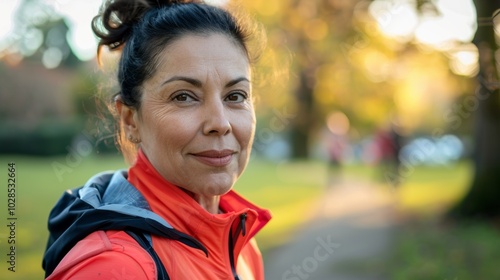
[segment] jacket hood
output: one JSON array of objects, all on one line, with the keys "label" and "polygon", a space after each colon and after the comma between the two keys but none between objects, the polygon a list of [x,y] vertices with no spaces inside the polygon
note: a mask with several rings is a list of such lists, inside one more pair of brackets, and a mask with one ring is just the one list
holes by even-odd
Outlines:
[{"label": "jacket hood", "polygon": [[146,200],[137,189],[126,180],[127,172],[123,170],[121,171],[99,173],[93,177],[82,187],[66,191],[49,214],[48,228],[50,233],[42,264],[47,276],[51,274],[60,261],[75,244],[92,232],[99,230],[137,230],[148,234],[160,236],[179,241],[191,247],[207,252],[203,245],[192,237],[175,229],[161,217],[151,211]]}]

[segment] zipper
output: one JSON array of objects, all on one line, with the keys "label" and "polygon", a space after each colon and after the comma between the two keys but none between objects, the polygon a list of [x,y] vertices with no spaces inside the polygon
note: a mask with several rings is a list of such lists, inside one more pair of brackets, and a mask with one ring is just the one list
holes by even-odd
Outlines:
[{"label": "zipper", "polygon": [[247,213],[243,213],[238,217],[240,217],[240,221],[237,228],[235,236],[235,241],[240,233],[244,236],[246,235],[246,225]]},{"label": "zipper", "polygon": [[241,280],[236,271],[236,269],[234,261],[234,246],[238,237],[240,233],[244,236],[246,235],[246,223],[247,213],[242,213],[239,217],[240,219],[238,223],[238,226],[235,233],[233,238],[233,234],[232,229],[230,229],[229,236],[229,253],[231,270],[234,278],[234,280]]}]

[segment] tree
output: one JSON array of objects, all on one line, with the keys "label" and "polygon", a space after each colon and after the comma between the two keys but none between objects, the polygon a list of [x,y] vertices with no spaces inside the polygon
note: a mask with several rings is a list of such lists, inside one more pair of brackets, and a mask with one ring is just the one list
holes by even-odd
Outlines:
[{"label": "tree", "polygon": [[[365,77],[363,71],[353,64],[349,52],[351,47],[360,42],[366,37],[362,26],[353,25],[354,11],[358,3],[364,1],[306,0],[267,1],[257,0],[247,2],[249,10],[253,11],[258,10],[261,14],[260,20],[265,24],[270,41],[282,49],[277,52],[277,56],[287,56],[287,49],[293,53],[292,62],[289,66],[290,78],[289,85],[286,89],[288,93],[278,94],[271,92],[263,97],[268,100],[276,96],[282,98],[288,95],[292,95],[290,102],[294,107],[293,117],[289,124],[289,137],[292,148],[292,158],[308,158],[314,133],[324,125],[324,119],[329,112],[336,109],[346,112],[353,110],[351,102],[361,96],[366,96],[373,93],[373,82]],[[361,119],[360,123],[371,123],[373,119]],[[385,100],[390,100],[392,96],[384,96]],[[366,39],[365,44],[373,43]],[[366,11],[366,5],[360,9]],[[390,101],[382,103],[389,105]],[[381,111],[388,111],[386,107]],[[287,59],[277,59],[282,61]]]},{"label": "tree", "polygon": [[15,28],[11,36],[10,41],[15,50],[27,60],[38,62],[42,61],[46,68],[52,69],[61,66],[67,68],[77,68],[81,63],[72,51],[68,42],[67,35],[69,28],[64,19],[55,9],[54,7],[49,4],[39,0],[22,0],[15,14]]},{"label": "tree", "polygon": [[[306,158],[314,144],[315,138],[319,131],[325,127],[326,117],[334,111],[341,111],[348,117],[352,128],[353,136],[363,137],[370,136],[377,128],[386,124],[391,117],[396,117],[412,131],[443,123],[442,109],[435,105],[443,100],[460,93],[463,87],[458,86],[458,77],[449,71],[448,60],[444,54],[432,49],[423,52],[417,44],[408,40],[403,42],[384,36],[369,11],[372,1],[312,0],[289,0],[275,1],[256,0],[245,2],[248,9],[259,13],[259,21],[263,22],[266,28],[271,46],[277,50],[277,56],[287,56],[287,49],[294,55],[289,68],[290,76],[289,85],[284,93],[278,94],[274,91],[259,90],[265,100],[264,106],[271,103],[270,99],[282,98],[288,95],[293,97],[288,102],[292,103],[294,117],[289,121],[288,133],[293,152],[292,156],[296,158]],[[386,12],[389,19],[397,10],[399,5],[397,1],[391,1]],[[415,10],[428,9],[433,0],[415,2]]]},{"label": "tree", "polygon": [[500,195],[500,185],[498,181],[500,172],[500,88],[497,54],[499,49],[498,44],[500,30],[495,30],[495,25],[500,20],[497,11],[500,7],[500,0],[474,0],[479,24],[473,43],[478,47],[480,71],[477,76],[478,88],[475,93],[476,106],[474,125],[474,154],[473,158],[474,166],[474,176],[470,190],[462,200],[452,209],[451,214],[461,217],[498,217],[500,210],[498,199]]}]

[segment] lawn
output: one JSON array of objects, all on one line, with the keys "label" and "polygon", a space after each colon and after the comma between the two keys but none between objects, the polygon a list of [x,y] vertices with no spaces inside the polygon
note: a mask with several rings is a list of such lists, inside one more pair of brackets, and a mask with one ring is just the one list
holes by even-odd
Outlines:
[{"label": "lawn", "polygon": [[500,229],[497,222],[476,219],[466,220],[451,220],[443,218],[447,210],[464,196],[472,179],[472,166],[468,163],[463,162],[456,166],[436,168],[428,167],[417,168],[407,179],[398,191],[400,212],[407,217],[399,229],[395,242],[393,257],[388,266],[391,279],[400,280],[440,279],[447,280],[478,279],[500,279],[500,271],[497,264],[500,257]]},{"label": "lawn", "polygon": [[452,222],[442,222],[430,219],[414,220],[410,223],[406,223],[400,230],[396,241],[396,245],[393,257],[388,267],[392,280],[404,280],[408,279],[417,280],[437,279],[450,280],[473,279],[500,279],[500,270],[497,265],[500,258],[500,232],[499,227],[484,221]]}]

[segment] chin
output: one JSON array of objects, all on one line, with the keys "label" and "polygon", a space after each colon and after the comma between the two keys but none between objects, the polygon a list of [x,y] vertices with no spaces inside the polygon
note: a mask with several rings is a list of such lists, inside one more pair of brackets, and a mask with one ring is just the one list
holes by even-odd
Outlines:
[{"label": "chin", "polygon": [[201,183],[201,192],[202,192],[207,195],[212,195],[216,196],[225,194],[231,190],[233,188],[235,181],[233,178],[227,178],[230,176],[213,176],[212,178],[205,180]]},{"label": "chin", "polygon": [[232,189],[233,185],[234,184],[220,184],[214,185],[210,184],[204,186],[202,192],[207,195],[212,196],[218,196],[223,195],[230,191]]}]

